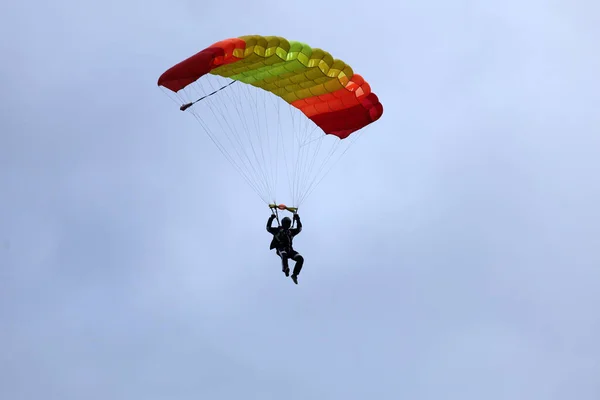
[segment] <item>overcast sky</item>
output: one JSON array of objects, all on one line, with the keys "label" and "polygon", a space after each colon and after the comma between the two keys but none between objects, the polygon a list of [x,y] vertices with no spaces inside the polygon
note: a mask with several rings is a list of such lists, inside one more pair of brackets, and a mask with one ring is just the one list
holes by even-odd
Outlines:
[{"label": "overcast sky", "polygon": [[[600,183],[600,99],[598,38],[600,34],[600,4],[596,1],[439,1],[302,2],[96,1],[33,1],[0,4],[0,85],[0,398],[8,400],[71,399],[228,399],[595,400],[600,399]],[[279,35],[327,49],[366,77],[384,105],[384,115],[341,160],[301,208],[304,230],[294,243],[307,260],[298,287],[281,273],[277,256],[268,250],[270,235],[263,229],[270,212],[189,116],[180,112],[155,84],[163,70],[216,41],[245,34]]]}]

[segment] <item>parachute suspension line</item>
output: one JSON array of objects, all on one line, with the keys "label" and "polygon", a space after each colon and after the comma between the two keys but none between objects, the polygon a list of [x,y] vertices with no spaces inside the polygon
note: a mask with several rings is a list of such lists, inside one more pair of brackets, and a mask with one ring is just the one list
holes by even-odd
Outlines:
[{"label": "parachute suspension line", "polygon": [[[271,197],[273,205],[276,201],[276,197],[275,195],[278,182],[279,170],[279,144],[282,134],[282,130],[280,114],[280,107],[281,101],[276,101],[276,96],[263,90],[258,91],[256,89],[254,92],[258,98],[258,93],[262,94],[262,100],[264,115],[267,148],[267,154],[269,159],[269,163],[263,159],[263,163],[268,172],[268,178],[272,186],[273,190]],[[275,109],[277,116],[277,124],[269,129],[269,121],[267,107],[268,105]],[[273,143],[273,139],[275,142],[274,157],[272,152]],[[251,89],[248,87],[248,93],[251,93]],[[261,142],[261,148],[265,147]],[[258,115],[258,109],[256,113]]]},{"label": "parachute suspension line", "polygon": [[[256,181],[262,184],[262,188],[267,199],[270,192],[268,182],[265,178],[264,170],[261,167],[260,162],[255,163],[250,159],[250,155],[246,152],[242,140],[242,135],[240,135],[239,130],[235,128],[234,133],[234,137],[240,149],[244,154],[249,166],[252,170],[254,172]],[[232,93],[227,92],[230,102],[235,106],[235,110],[240,122],[244,125],[242,129],[249,133],[250,130],[246,120],[243,116],[243,108],[239,98],[241,96],[232,96]],[[258,157],[252,140],[248,140],[254,156],[254,159],[258,161]],[[228,104],[225,103],[224,107],[227,108]],[[263,179],[258,179],[261,175]],[[233,120],[232,118],[227,118]],[[234,124],[234,126],[238,126]]]},{"label": "parachute suspension line", "polygon": [[[292,120],[292,126],[291,139],[289,144],[290,148],[289,155],[290,153],[289,165],[287,168],[290,172],[291,177],[289,181],[290,187],[290,196],[292,202],[295,206],[296,190],[297,168],[297,153],[295,143],[296,145],[296,133],[298,130],[295,123],[295,117]],[[290,112],[292,113],[296,110],[290,109]]]},{"label": "parachute suspension line", "polygon": [[[265,91],[260,91],[263,96],[263,101],[265,117],[265,124],[268,126],[267,120],[269,122],[267,106],[269,105],[274,108],[277,114],[277,124],[273,123],[270,132],[267,127],[267,138],[266,138],[268,149],[268,157],[270,162],[268,166],[265,161],[265,165],[268,169],[273,189],[272,200],[276,202],[276,196],[278,180],[278,159],[279,153],[278,148],[280,132],[281,132],[279,114],[279,107],[280,103],[273,100],[275,96]],[[273,140],[275,147],[273,152]]]},{"label": "parachute suspension line", "polygon": [[[225,135],[227,139],[234,149],[233,149],[238,156],[238,160],[244,165],[244,168],[234,160],[230,153],[226,150],[224,146],[203,122],[203,118],[198,115],[197,110],[192,109],[192,112],[204,128],[209,136],[230,162],[244,178],[249,185],[258,195],[262,200],[268,203],[268,200],[260,190],[260,180],[256,178],[257,174],[247,154],[245,158],[240,154],[240,150],[234,145],[231,135],[238,139],[239,144],[239,135],[237,131],[236,126],[231,124],[230,119],[225,115],[225,111],[230,111],[226,104],[224,104],[224,109],[215,105],[213,99],[205,96],[206,102],[200,103],[206,105],[215,118],[221,130]],[[197,85],[190,85],[195,91],[199,92]],[[211,81],[208,80],[209,85],[214,88]],[[228,91],[224,91],[228,96],[232,96]],[[246,165],[245,159],[250,166]],[[203,82],[199,82],[201,87]],[[227,84],[222,87],[227,87]],[[217,90],[214,93],[221,91]],[[226,121],[223,124],[222,120]],[[216,115],[219,114],[221,118]]]},{"label": "parachute suspension line", "polygon": [[[330,160],[335,153],[335,152],[341,144],[341,140],[337,139],[332,145],[327,155],[321,162],[314,176],[310,182],[308,181],[309,177],[307,173],[306,178],[303,188],[305,188],[304,195],[302,201],[306,198],[306,194],[319,176],[318,174],[322,172],[326,165]],[[319,141],[318,144],[319,148],[321,147],[322,141]],[[311,166],[311,173],[314,166],[314,162]]]},{"label": "parachute suspension line", "polygon": [[[331,147],[324,158],[318,162],[317,156],[326,140],[324,136],[314,137],[313,133],[319,128],[308,119],[299,118],[294,107],[288,108],[292,122],[292,133],[285,132],[282,125],[280,101],[273,95],[250,85],[237,85],[233,90],[223,90],[238,81],[233,81],[215,88],[212,80],[201,80],[198,85],[189,85],[199,96],[195,103],[204,100],[201,104],[213,115],[223,135],[217,135],[215,131],[210,129],[195,107],[190,110],[213,142],[230,163],[265,203],[275,202],[275,190],[277,186],[279,169],[279,157],[270,160],[273,144],[277,156],[281,146],[286,154],[291,149],[291,157],[284,157],[290,186],[290,195],[294,206],[300,206],[330,170],[319,176],[332,158],[339,145],[339,140]],[[269,127],[267,109],[270,103],[276,111],[277,117],[276,126]],[[283,138],[284,132],[291,140],[290,149],[286,149],[286,144]],[[257,145],[253,139],[249,141],[249,149],[242,143],[244,138],[255,138]],[[231,149],[227,150],[218,137],[229,142]],[[209,90],[198,90],[203,82],[210,86]],[[251,132],[251,125],[255,126],[256,132]],[[217,100],[223,95],[227,101]],[[248,109],[248,105],[253,105],[254,111]],[[233,157],[231,150],[238,156]],[[240,124],[235,124],[236,119]]]},{"label": "parachute suspension line", "polygon": [[[228,129],[226,129],[220,119],[216,118],[220,126],[231,146],[234,150],[238,157],[242,162],[244,166],[244,172],[252,178],[253,185],[257,188],[259,195],[264,201],[268,201],[261,192],[264,192],[264,187],[261,188],[263,182],[256,178],[258,174],[247,153],[244,153],[240,142],[240,136],[238,132],[237,127],[230,122],[231,117],[227,119],[223,111],[219,111],[219,113],[222,117]],[[220,110],[219,108],[214,107],[210,109],[216,117],[215,109]],[[225,109],[229,112],[229,108],[225,104]],[[234,140],[237,142],[238,146],[235,145]]]},{"label": "parachute suspension line", "polygon": [[231,82],[214,91],[213,92],[203,96],[196,100],[192,102],[186,103],[188,104],[183,104],[180,108],[181,111],[184,111],[196,103],[215,94],[236,82],[238,82],[236,80],[232,80]]},{"label": "parachute suspension line", "polygon": [[293,178],[294,193],[293,197],[295,204],[300,205],[302,196],[305,191],[305,182],[307,181],[315,163],[323,140],[325,140],[324,136],[319,137],[318,145],[311,159],[310,155],[309,148],[305,146],[306,138],[318,127],[314,126],[311,130],[311,122],[308,120],[300,119],[298,129],[294,129],[299,133],[294,143],[298,150],[293,153],[297,155],[294,170],[294,180]]},{"label": "parachute suspension line", "polygon": [[200,117],[197,114],[193,113],[194,117],[196,118],[211,140],[220,151],[231,164],[236,169],[249,185],[257,194],[260,198],[261,195],[258,189],[239,166],[233,159],[227,151],[221,144],[221,143],[216,140],[211,133],[210,129],[207,128]]},{"label": "parachute suspension line", "polygon": [[[303,175],[303,165],[306,159],[307,153],[303,152],[299,145],[300,138],[302,135],[303,123],[302,125],[303,120],[299,118],[298,123],[298,128],[293,131],[298,133],[294,137],[293,145],[294,147],[294,154],[296,157],[294,169],[294,190],[293,201],[297,204],[301,187],[300,185]],[[316,158],[316,152],[313,156]]]},{"label": "parachute suspension line", "polygon": [[[309,189],[309,185],[310,177],[314,174],[316,177],[322,170],[331,157],[331,151],[328,155],[324,155],[320,163],[318,162],[317,158],[312,159],[305,167],[306,171],[303,176],[304,178],[301,184],[301,193],[298,201],[301,205],[306,198],[306,194]],[[326,141],[332,141],[332,146],[339,143],[340,139],[331,135],[325,136],[320,136],[316,139],[309,140],[310,131],[304,138],[302,146],[307,155],[312,152],[319,153],[325,153],[325,149]]]},{"label": "parachute suspension line", "polygon": [[[271,141],[270,139],[269,122],[267,107],[267,97],[268,93],[263,90],[255,90],[256,96],[256,104],[258,104],[259,100],[258,98],[261,97],[262,110],[264,114],[264,130],[267,144],[269,145]],[[269,167],[267,163],[263,151],[263,160],[262,164],[265,169],[265,175],[271,189],[270,192],[270,198],[275,202],[275,183],[273,177],[273,169]],[[257,111],[257,119],[259,122],[259,128],[257,131],[259,140],[259,144],[262,150],[264,148],[260,133],[262,132],[260,125],[260,117]],[[269,157],[272,161],[272,157],[269,150],[268,159]],[[267,149],[270,150],[270,145]]]},{"label": "parachute suspension line", "polygon": [[[301,202],[308,198],[313,191],[328,174],[332,169],[333,167],[344,155],[362,136],[365,130],[370,127],[367,127],[355,132],[351,135],[352,137],[349,144],[338,157],[329,167],[329,168],[321,177],[316,183],[311,184],[311,188],[305,193],[303,198],[302,198]],[[347,140],[349,139],[344,139]]]},{"label": "parachute suspension line", "polygon": [[304,128],[302,131],[302,135],[299,139],[298,145],[300,150],[300,152],[303,157],[301,165],[300,180],[297,185],[299,185],[297,199],[298,205],[301,205],[301,199],[306,187],[305,183],[308,179],[313,170],[313,167],[317,161],[317,157],[315,156],[311,158],[309,154],[319,154],[322,143],[326,140],[322,135],[315,152],[311,153],[311,148],[303,145],[310,134],[316,126],[311,130],[310,120],[303,118]]},{"label": "parachute suspension line", "polygon": [[[252,93],[254,93],[254,97],[255,111],[252,115],[256,125],[256,131],[262,157],[262,165],[264,172],[264,180],[268,183],[269,191],[269,198],[273,201],[275,201],[276,184],[273,175],[273,168],[267,163],[267,159],[270,159],[272,165],[271,145],[269,126],[269,121],[267,113],[267,99],[266,101],[267,91],[255,89],[251,92],[250,87],[246,87],[246,93],[247,98],[252,98]],[[262,107],[262,114],[259,109],[260,105]],[[264,149],[266,141],[267,149]],[[261,117],[264,112],[264,119]],[[262,121],[264,125],[264,129],[261,123]],[[264,133],[265,138],[262,137]],[[265,157],[265,152],[267,153]]]},{"label": "parachute suspension line", "polygon": [[[282,151],[284,155],[285,170],[286,170],[290,193],[290,197],[292,200],[294,206],[296,206],[294,199],[293,183],[290,165],[289,166],[288,159],[285,155],[287,151],[285,141],[282,137]],[[293,112],[292,107],[289,107],[288,110],[289,111],[292,123],[292,128],[295,128],[294,123],[294,116]],[[291,135],[292,134],[295,129],[292,129]],[[283,131],[282,134],[283,136]]]},{"label": "parachute suspension line", "polygon": [[303,147],[309,145],[314,142],[322,139],[322,137],[318,137],[310,139],[310,137],[317,128],[316,124],[312,129],[309,134],[305,135],[308,136],[304,139],[307,139],[301,143],[301,147]]},{"label": "parachute suspension line", "polygon": [[[266,128],[266,137],[268,146],[269,156],[268,158],[273,162],[273,158],[278,159],[278,154],[276,150],[274,158],[271,152],[271,145],[273,134],[275,137],[277,143],[279,124],[272,124],[268,123],[269,119],[269,114],[267,109],[269,100],[272,100],[272,95],[266,91],[262,90],[261,91],[263,102],[264,119]],[[271,197],[275,202],[276,198],[275,197],[277,181],[277,172],[273,165],[268,165],[265,161],[264,164],[266,169],[267,167],[272,184],[273,192]],[[278,107],[275,108],[278,114]],[[272,101],[270,105],[274,105]]]},{"label": "parachute suspension line", "polygon": [[[276,101],[275,100],[277,112],[277,124],[276,143],[275,150],[276,156],[279,151],[279,147],[280,139],[282,135],[282,130],[280,110],[280,102]],[[275,186],[277,186],[279,174],[278,168],[279,166],[279,157],[275,156],[275,161],[274,173],[275,179]],[[273,199],[273,203],[277,202],[276,201],[275,196]]]},{"label": "parachute suspension line", "polygon": [[169,90],[168,90],[162,86],[160,86],[161,91],[165,94],[166,94],[168,98],[176,104],[181,105],[183,101],[186,101],[182,96]]},{"label": "parachute suspension line", "polygon": [[302,124],[303,122],[304,128],[302,129],[302,133],[299,138],[299,146],[302,147],[305,142],[306,142],[308,137],[318,128],[316,124],[312,123],[309,119],[301,119]]},{"label": "parachute suspension line", "polygon": [[[263,162],[261,163],[251,136],[252,133],[247,119],[245,116],[241,95],[230,99],[236,106],[236,110],[240,121],[244,125],[243,129],[246,133],[245,137],[249,138],[249,142],[256,165],[255,171],[258,168],[257,175],[261,176],[267,198],[272,197],[273,189],[267,176],[267,172],[265,169],[265,158],[262,143],[260,136],[260,123],[253,118],[256,128],[256,135],[260,143],[259,147]],[[255,110],[258,108],[258,101],[254,99]],[[240,90],[248,98],[246,91],[242,89]],[[241,137],[238,140],[241,146]],[[250,114],[254,117],[253,113]]]},{"label": "parachute suspension line", "polygon": [[[270,142],[269,122],[267,114],[267,105],[265,96],[266,92],[262,90],[255,90],[256,95],[255,98],[255,102],[257,111],[256,119],[258,124],[258,128],[256,131],[256,135],[258,139],[262,160],[261,165],[264,172],[264,176],[269,188],[269,199],[274,200],[275,189],[272,176],[273,172],[266,160],[271,158],[269,151],[264,149],[265,145],[264,146],[265,141],[268,145]],[[258,112],[259,107],[261,107],[264,114],[264,119],[262,119]],[[261,125],[261,121],[263,122],[264,128]],[[245,91],[249,94],[249,89]],[[264,155],[266,151],[267,156]]]},{"label": "parachute suspension line", "polygon": [[[266,177],[266,173],[264,167],[261,163],[255,148],[255,144],[252,139],[250,126],[248,124],[248,118],[245,118],[244,108],[241,99],[241,93],[234,94],[226,91],[227,96],[235,109],[239,122],[244,126],[240,128],[248,134],[242,136],[237,128],[232,131],[233,136],[238,146],[235,146],[230,138],[230,143],[235,147],[238,154],[241,158],[241,152],[247,161],[248,170],[252,171],[256,186],[260,187],[263,193],[260,197],[268,204],[268,198],[272,197],[270,183]],[[243,138],[247,138],[249,142],[253,157],[253,160],[251,160],[250,154],[243,142]],[[256,121],[255,124],[258,128],[257,135],[260,135],[260,121]],[[254,111],[259,107],[257,101],[254,101]],[[228,118],[235,124],[232,126],[236,127],[234,118]],[[252,116],[256,113],[249,111]],[[227,103],[223,106],[228,109]]]},{"label": "parachute suspension line", "polygon": [[[298,184],[301,189],[300,192],[303,193],[305,192],[306,185],[314,168],[317,158],[315,157],[310,160],[306,160],[305,164],[303,166],[304,171],[301,176],[302,180]],[[315,153],[320,152],[324,139],[323,138],[317,142]],[[304,147],[304,154],[308,154],[308,148]],[[323,159],[322,163],[326,162],[327,159]],[[300,203],[300,198],[298,200]]]},{"label": "parachute suspension line", "polygon": [[[293,144],[294,148],[294,153],[296,156],[294,168],[294,182],[293,180],[294,189],[293,200],[296,206],[299,198],[299,193],[301,188],[300,183],[302,179],[302,166],[304,161],[306,157],[306,152],[303,152],[299,145],[299,135],[294,138],[295,139]],[[301,120],[299,126],[295,131],[300,133],[302,128],[301,125]]]},{"label": "parachute suspension line", "polygon": [[[245,117],[245,114],[241,98],[241,96],[234,96],[236,97],[230,100],[236,104],[238,113],[238,117],[244,126],[244,129],[248,135],[252,134],[251,133],[249,122]],[[257,167],[262,177],[265,187],[266,193],[267,199],[271,191],[268,180],[265,179],[265,172],[259,161]],[[258,157],[254,146],[250,137],[249,141],[251,149],[255,159],[258,161]],[[260,138],[260,132],[257,128],[257,134]],[[239,90],[245,94],[247,93],[243,89]],[[256,127],[256,122],[253,118],[255,125]],[[256,109],[256,102],[255,107]]]},{"label": "parachute suspension line", "polygon": [[215,145],[221,152],[231,164],[240,174],[248,184],[257,194],[260,197],[265,201],[259,189],[254,181],[250,179],[248,175],[239,165],[232,157],[222,144],[214,137],[210,129],[206,128],[201,117],[194,113],[193,114]]},{"label": "parachute suspension line", "polygon": [[[182,94],[196,100],[188,102],[196,106],[187,108],[193,115],[215,145],[259,197],[267,204],[277,204],[276,199],[279,174],[287,175],[291,206],[283,209],[296,209],[303,204],[339,160],[361,135],[364,128],[343,140],[331,135],[325,135],[312,120],[301,115],[302,111],[293,106],[285,107],[286,103],[276,94],[248,84],[233,85],[237,80],[225,81],[223,77],[212,75],[195,82],[176,94],[183,101]],[[285,167],[285,172],[281,171],[280,167]]]},{"label": "parachute suspension line", "polygon": [[[293,153],[295,157],[292,161],[295,167],[291,168],[293,176],[291,180],[292,200],[297,207],[298,205],[302,188],[301,183],[306,171],[305,165],[309,157],[309,153],[301,146],[302,138],[305,136],[309,126],[309,120],[301,118],[297,119],[293,113],[294,130],[293,131],[297,133],[293,137],[292,148],[293,146]],[[317,158],[318,152],[314,152],[313,155],[313,160]]]},{"label": "parachute suspension line", "polygon": [[[304,175],[304,180],[302,184],[303,192],[306,187],[307,182],[309,178],[309,174],[312,173],[314,167],[316,162],[316,158],[312,159],[310,165],[311,166],[307,166],[309,172]],[[316,145],[317,149],[316,152],[320,151],[322,146],[325,139],[324,137],[321,137],[321,140],[318,141]],[[330,154],[329,156],[323,160],[321,166],[326,162],[330,156]],[[308,151],[309,147],[302,147],[307,150],[305,152],[306,154],[310,153]],[[336,141],[333,143],[339,143],[339,141],[335,138],[331,138]]]},{"label": "parachute suspension line", "polygon": [[[271,125],[270,133],[267,127],[267,139],[269,158],[271,163],[268,167],[273,185],[273,194],[272,198],[274,203],[276,199],[275,195],[277,191],[277,176],[279,172],[277,169],[277,164],[279,153],[277,147],[279,143],[279,137],[281,120],[279,118],[279,108],[280,102],[273,101],[275,97],[274,95],[266,91],[262,91],[264,104],[265,125]],[[270,119],[266,107],[273,108],[275,113],[277,114],[277,122],[274,118],[272,124],[266,123]],[[271,147],[272,140],[275,142],[275,150],[273,155]]]}]

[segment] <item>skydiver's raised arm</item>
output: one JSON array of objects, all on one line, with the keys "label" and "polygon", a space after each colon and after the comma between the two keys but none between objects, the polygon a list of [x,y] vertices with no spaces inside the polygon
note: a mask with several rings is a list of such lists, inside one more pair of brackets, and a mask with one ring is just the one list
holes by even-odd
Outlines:
[{"label": "skydiver's raised arm", "polygon": [[266,229],[269,233],[274,234],[277,232],[276,228],[274,228],[272,227],[272,223],[275,218],[275,216],[273,213],[269,218],[266,225]]},{"label": "skydiver's raised arm", "polygon": [[291,229],[290,231],[293,236],[295,236],[299,234],[302,230],[302,223],[298,214],[294,214],[294,219],[296,222],[297,228]]}]

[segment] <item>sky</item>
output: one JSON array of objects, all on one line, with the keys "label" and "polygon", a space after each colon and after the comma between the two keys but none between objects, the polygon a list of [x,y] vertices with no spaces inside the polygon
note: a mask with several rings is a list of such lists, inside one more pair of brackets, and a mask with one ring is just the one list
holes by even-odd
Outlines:
[{"label": "sky", "polygon": [[[599,51],[600,3],[593,1],[385,1],[330,3],[311,0],[283,2],[117,1],[56,1],[3,2],[0,6],[1,97],[0,118],[0,398],[13,400],[64,399],[298,399],[595,400],[600,398],[600,291],[600,183]],[[281,273],[278,257],[268,249],[270,238],[264,227],[270,212],[189,116],[180,112],[155,84],[160,73],[217,40],[248,34],[279,35],[326,49],[365,76],[384,106],[384,113],[338,163],[299,210],[305,228],[294,242],[306,261],[297,286]]]}]

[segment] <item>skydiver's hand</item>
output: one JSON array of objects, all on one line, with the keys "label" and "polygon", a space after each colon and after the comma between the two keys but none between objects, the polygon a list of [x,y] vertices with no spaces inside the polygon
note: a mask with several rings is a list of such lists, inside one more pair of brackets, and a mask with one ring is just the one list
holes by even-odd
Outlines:
[{"label": "skydiver's hand", "polygon": [[294,215],[293,213],[293,218],[294,220],[298,220],[300,219],[299,214],[295,213]]},{"label": "skydiver's hand", "polygon": [[271,214],[269,218],[270,221],[271,219],[271,221],[276,218],[275,214]]}]

